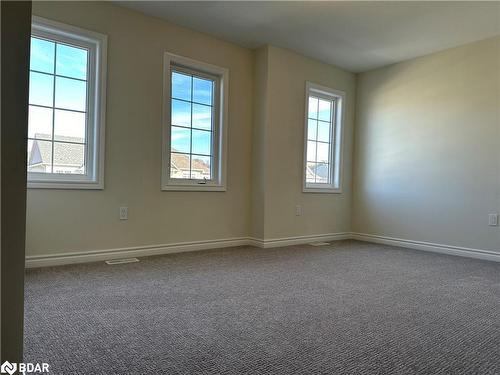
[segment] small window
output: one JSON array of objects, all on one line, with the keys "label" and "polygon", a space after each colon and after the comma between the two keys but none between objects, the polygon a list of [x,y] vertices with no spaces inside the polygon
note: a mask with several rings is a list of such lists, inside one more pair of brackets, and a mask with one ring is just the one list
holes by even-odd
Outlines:
[{"label": "small window", "polygon": [[228,70],[166,53],[165,58],[164,140],[163,145],[162,190],[194,190],[221,191],[225,190],[225,145],[227,100],[226,96],[228,80]]},{"label": "small window", "polygon": [[28,139],[27,169],[28,173],[28,188],[71,188],[98,189],[103,188],[104,114],[104,107],[106,56],[106,36],[100,34],[40,18],[33,17],[30,56]]},{"label": "small window", "polygon": [[303,192],[336,193],[341,193],[341,162],[343,105],[346,93],[310,83],[306,84],[305,135],[304,170]]}]

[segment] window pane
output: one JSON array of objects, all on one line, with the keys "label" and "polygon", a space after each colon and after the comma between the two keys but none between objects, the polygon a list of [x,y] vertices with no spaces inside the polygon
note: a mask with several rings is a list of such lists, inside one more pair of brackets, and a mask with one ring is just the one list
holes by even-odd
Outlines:
[{"label": "window pane", "polygon": [[29,113],[28,136],[29,138],[46,139],[52,139],[52,115],[53,111],[49,108],[38,107],[29,105]]},{"label": "window pane", "polygon": [[330,127],[331,127],[329,122],[318,121],[318,136],[317,140],[319,141],[326,142],[330,142]]},{"label": "window pane", "polygon": [[194,179],[207,179],[207,180],[211,179],[211,175],[210,158],[209,156],[204,156],[192,155],[191,174],[191,178]]},{"label": "window pane", "polygon": [[61,44],[57,44],[56,69],[56,74],[71,77],[82,79],[86,79],[87,73],[87,50],[80,48],[73,47],[66,45]]},{"label": "window pane", "polygon": [[316,179],[316,183],[329,183],[329,164],[325,163],[318,163],[316,166],[315,171]]},{"label": "window pane", "polygon": [[318,117],[318,99],[313,97],[309,97],[308,112],[308,117],[313,119],[317,119]]},{"label": "window pane", "polygon": [[171,117],[171,121],[172,125],[184,126],[189,127],[191,126],[191,104],[189,103],[173,99],[172,102]]},{"label": "window pane", "polygon": [[172,89],[172,97],[174,98],[186,100],[191,101],[191,88],[192,80],[191,76],[175,72],[172,72],[172,83],[171,81]]},{"label": "window pane", "polygon": [[316,161],[316,142],[312,141],[308,141],[307,144],[307,161]]},{"label": "window pane", "polygon": [[330,101],[319,99],[318,119],[324,121],[331,121],[331,101]]},{"label": "window pane", "polygon": [[52,147],[52,143],[49,141],[33,140],[35,141],[28,141],[28,152],[29,156],[28,163],[28,172],[51,173]]},{"label": "window pane", "polygon": [[85,148],[84,145],[65,143],[54,142],[54,150],[53,173],[70,174],[85,174],[85,157],[84,153]]},{"label": "window pane", "polygon": [[66,78],[56,77],[56,85],[55,102],[55,106],[59,108],[69,109],[81,111],[86,111],[86,82]]},{"label": "window pane", "polygon": [[317,122],[318,121],[309,119],[308,122],[307,136],[308,140],[316,140],[317,136]]},{"label": "window pane", "polygon": [[316,163],[312,162],[307,162],[306,177],[306,182],[310,183],[314,183],[315,181],[315,175]]},{"label": "window pane", "polygon": [[55,140],[83,143],[85,142],[85,114],[83,113],[61,110],[55,110],[54,135]]},{"label": "window pane", "polygon": [[171,178],[175,178],[188,179],[190,178],[190,155],[183,154],[171,153],[171,158],[170,174]]},{"label": "window pane", "polygon": [[198,128],[202,129],[211,130],[212,128],[212,107],[203,105],[193,104],[193,128]]},{"label": "window pane", "polygon": [[189,129],[172,126],[171,129],[171,150],[175,152],[175,151],[180,152],[190,153],[190,144],[191,130]]},{"label": "window pane", "polygon": [[30,64],[30,69],[48,73],[54,73],[54,55],[55,43],[41,39],[31,37]]},{"label": "window pane", "polygon": [[327,143],[322,143],[318,142],[317,145],[317,161],[320,162],[328,162],[329,160],[329,144]]},{"label": "window pane", "polygon": [[29,103],[47,106],[53,106],[53,76],[45,74],[30,72],[29,93]]},{"label": "window pane", "polygon": [[192,153],[196,154],[211,155],[211,132],[198,130],[193,129],[192,134]]},{"label": "window pane", "polygon": [[193,101],[199,103],[210,105],[212,104],[213,81],[209,80],[193,77]]}]

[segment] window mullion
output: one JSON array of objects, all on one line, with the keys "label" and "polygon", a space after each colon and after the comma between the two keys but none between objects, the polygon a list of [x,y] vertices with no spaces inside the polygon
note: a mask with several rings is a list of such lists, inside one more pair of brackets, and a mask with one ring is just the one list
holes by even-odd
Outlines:
[{"label": "window mullion", "polygon": [[55,107],[56,85],[56,77],[57,55],[57,48],[58,44],[56,41],[54,44],[54,54],[53,85],[52,116],[52,123],[51,146],[51,173],[54,173],[54,142],[55,136],[54,138],[55,126]]},{"label": "window mullion", "polygon": [[318,105],[318,119],[316,119],[316,130],[315,145],[316,149],[315,160],[314,181],[316,184],[317,180],[317,174],[318,164],[319,164],[317,156],[318,142],[319,123],[319,103]]},{"label": "window mullion", "polygon": [[330,152],[331,158],[329,178],[330,178],[330,184],[334,184],[335,180],[334,175],[334,170],[333,166],[337,165],[336,164],[335,155],[336,157],[336,138],[335,140],[336,134],[336,120],[337,102],[336,100],[332,100],[332,104],[331,127],[331,132],[330,136],[331,148]]},{"label": "window mullion", "polygon": [[318,140],[319,120],[319,97],[318,100],[317,109],[316,130],[315,149],[315,165],[314,180],[315,184],[317,181],[317,177],[318,163]]},{"label": "window mullion", "polygon": [[218,84],[217,82],[213,82],[211,97],[212,97],[211,101],[212,105],[211,110],[212,115],[211,122],[211,151],[209,160],[210,162],[210,180],[214,179],[215,173],[215,167],[216,161],[215,157],[217,151],[218,154],[218,150],[215,150],[218,134],[216,130],[215,122],[220,120],[216,118],[217,114],[216,112],[218,107],[216,102],[215,93],[218,88],[217,86]]},{"label": "window mullion", "polygon": [[190,86],[191,88],[190,117],[190,159],[189,161],[190,165],[189,174],[189,178],[192,179],[193,155],[192,151],[193,137],[193,85],[194,77],[195,76],[191,75]]}]

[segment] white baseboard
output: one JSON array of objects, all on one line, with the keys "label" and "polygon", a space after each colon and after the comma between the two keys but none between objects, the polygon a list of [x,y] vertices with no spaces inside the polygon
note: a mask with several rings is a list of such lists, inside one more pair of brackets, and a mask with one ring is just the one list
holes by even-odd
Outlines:
[{"label": "white baseboard", "polygon": [[81,252],[75,252],[46,255],[39,255],[27,256],[25,266],[29,268],[53,266],[102,261],[130,257],[138,257],[176,253],[238,246],[249,245],[248,237],[213,240],[156,245],[109,249],[107,250],[96,250]]},{"label": "white baseboard", "polygon": [[377,243],[396,246],[413,249],[459,256],[493,261],[500,262],[500,252],[496,252],[485,250],[469,248],[419,241],[409,240],[378,235],[359,233],[351,233],[351,239],[374,243]]},{"label": "white baseboard", "polygon": [[334,233],[315,235],[298,236],[281,238],[267,239],[250,238],[249,243],[250,245],[262,248],[270,248],[297,245],[315,242],[333,241],[350,239],[351,237],[349,232],[341,232],[339,233]]},{"label": "white baseboard", "polygon": [[239,246],[253,246],[261,248],[270,248],[303,244],[314,242],[334,241],[352,239],[368,242],[377,243],[446,254],[500,262],[500,253],[484,250],[468,248],[418,241],[361,233],[340,232],[336,233],[268,239],[261,239],[249,237],[243,237],[214,240],[143,246],[110,249],[106,250],[96,250],[81,252],[74,252],[45,255],[34,255],[26,257],[26,267],[31,268],[94,262],[131,257],[138,257],[185,252]]},{"label": "white baseboard", "polygon": [[176,253],[220,248],[242,246],[253,246],[263,248],[267,248],[294,245],[320,241],[330,241],[350,238],[350,233],[337,233],[308,236],[299,236],[266,240],[247,237],[202,241],[168,244],[119,248],[104,250],[96,250],[81,252],[73,252],[45,255],[37,255],[27,256],[25,264],[26,268],[31,268],[94,262],[131,257],[138,257]]}]

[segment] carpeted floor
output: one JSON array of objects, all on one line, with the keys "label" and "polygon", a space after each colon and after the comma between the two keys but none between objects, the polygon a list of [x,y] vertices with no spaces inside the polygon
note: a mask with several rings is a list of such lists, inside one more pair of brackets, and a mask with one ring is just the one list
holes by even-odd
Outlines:
[{"label": "carpeted floor", "polygon": [[25,362],[49,362],[51,374],[138,374],[477,374],[500,374],[500,263],[449,256],[345,240],[325,247],[299,246],[266,250],[247,247],[143,258],[140,263],[110,266],[101,263],[40,269],[27,271],[26,290]]}]

